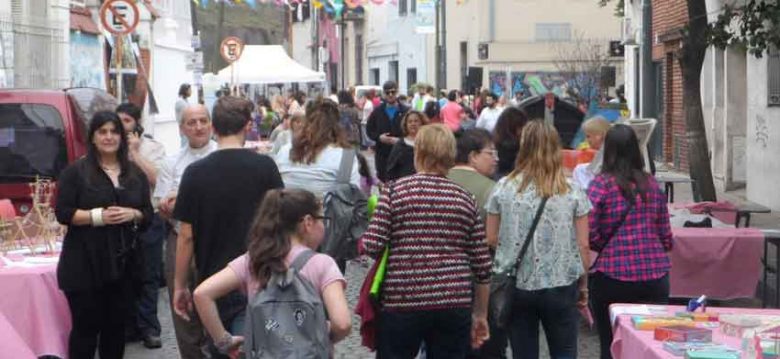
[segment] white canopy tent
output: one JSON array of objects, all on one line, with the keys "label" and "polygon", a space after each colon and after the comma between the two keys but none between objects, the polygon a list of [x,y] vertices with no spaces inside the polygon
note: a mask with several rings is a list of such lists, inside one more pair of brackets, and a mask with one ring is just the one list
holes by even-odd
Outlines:
[{"label": "white canopy tent", "polygon": [[325,73],[314,71],[298,63],[289,57],[281,45],[246,45],[240,59],[231,65],[220,70],[217,76],[222,83],[251,84],[297,83],[325,82]]}]

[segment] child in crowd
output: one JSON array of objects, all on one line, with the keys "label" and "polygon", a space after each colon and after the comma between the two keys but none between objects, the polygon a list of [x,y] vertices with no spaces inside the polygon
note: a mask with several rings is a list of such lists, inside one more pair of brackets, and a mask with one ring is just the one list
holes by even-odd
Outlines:
[{"label": "child in crowd", "polygon": [[[249,234],[248,252],[229,263],[227,267],[205,280],[194,292],[194,302],[201,321],[220,352],[234,358],[243,340],[244,328],[225,328],[219,316],[216,300],[236,290],[243,292],[250,300],[265,288],[272,273],[285,271],[298,255],[308,250],[316,250],[324,237],[324,227],[321,202],[309,191],[297,189],[276,189],[268,192],[263,200]],[[319,290],[329,321],[329,339],[332,344],[344,339],[351,331],[351,318],[345,295],[346,282],[334,259],[324,254],[316,254],[301,268],[300,275]]]}]

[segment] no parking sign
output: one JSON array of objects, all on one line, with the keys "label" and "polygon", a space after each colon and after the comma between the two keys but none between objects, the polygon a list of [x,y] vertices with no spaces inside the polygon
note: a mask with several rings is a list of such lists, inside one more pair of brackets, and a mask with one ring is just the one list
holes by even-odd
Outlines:
[{"label": "no parking sign", "polygon": [[134,1],[130,0],[109,0],[100,8],[100,17],[103,27],[108,31],[117,35],[125,35],[134,31],[138,24],[140,19],[139,11]]}]

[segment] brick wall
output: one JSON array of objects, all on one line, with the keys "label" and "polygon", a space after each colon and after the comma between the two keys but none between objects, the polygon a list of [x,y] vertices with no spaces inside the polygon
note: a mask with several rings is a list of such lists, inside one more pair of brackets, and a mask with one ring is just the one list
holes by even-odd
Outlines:
[{"label": "brick wall", "polygon": [[653,18],[653,60],[663,63],[663,105],[664,111],[660,120],[663,125],[664,152],[665,161],[670,164],[677,170],[688,171],[688,148],[683,107],[685,99],[682,88],[682,73],[675,54],[680,45],[679,36],[675,36],[676,31],[684,27],[687,23],[687,0],[654,0],[652,4]]}]

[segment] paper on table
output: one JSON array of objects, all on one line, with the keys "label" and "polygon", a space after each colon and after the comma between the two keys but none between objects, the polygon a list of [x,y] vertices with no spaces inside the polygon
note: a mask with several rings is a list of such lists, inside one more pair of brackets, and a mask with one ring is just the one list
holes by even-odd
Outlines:
[{"label": "paper on table", "polygon": [[668,315],[668,314],[665,308],[661,306],[650,306],[643,304],[637,304],[635,305],[612,305],[610,308],[610,320],[612,325],[614,326],[616,320],[619,315],[644,315],[648,316],[655,315]]}]

